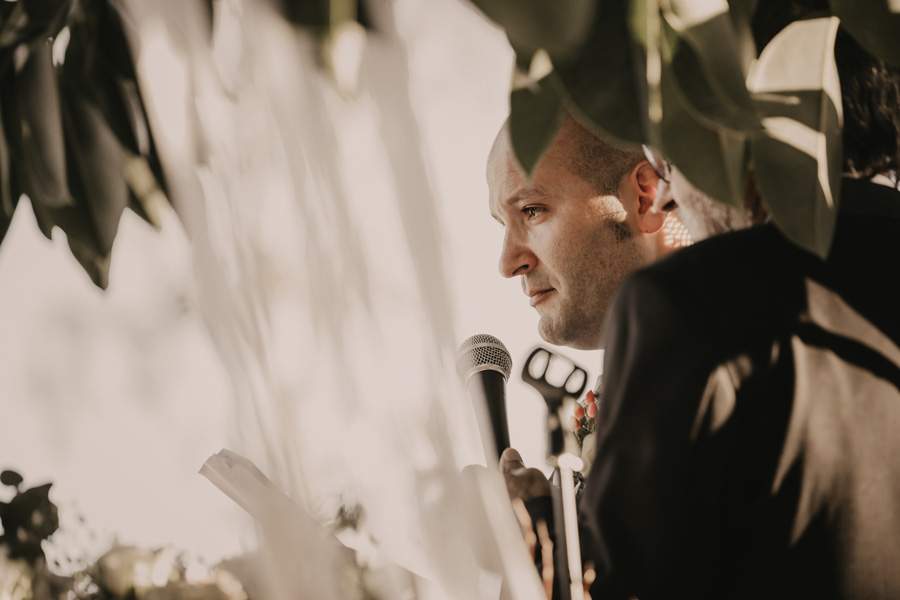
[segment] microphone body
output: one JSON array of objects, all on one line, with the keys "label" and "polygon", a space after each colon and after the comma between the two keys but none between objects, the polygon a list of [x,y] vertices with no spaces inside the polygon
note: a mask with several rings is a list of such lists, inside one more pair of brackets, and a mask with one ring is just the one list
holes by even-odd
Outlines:
[{"label": "microphone body", "polygon": [[[508,351],[500,340],[490,335],[478,334],[467,339],[460,347],[457,357],[457,375],[464,382],[476,408],[476,415],[484,414],[477,407],[485,406],[489,423],[483,423],[483,418],[478,418],[483,440],[489,431],[498,457],[510,444],[506,406],[505,386],[512,368],[512,362]],[[484,441],[486,453],[488,443]]]},{"label": "microphone body", "polygon": [[506,380],[500,372],[493,370],[483,370],[472,375],[466,382],[469,394],[475,403],[476,398],[481,398],[487,409],[490,422],[490,428],[498,456],[510,445],[506,407],[506,395],[505,390]]}]

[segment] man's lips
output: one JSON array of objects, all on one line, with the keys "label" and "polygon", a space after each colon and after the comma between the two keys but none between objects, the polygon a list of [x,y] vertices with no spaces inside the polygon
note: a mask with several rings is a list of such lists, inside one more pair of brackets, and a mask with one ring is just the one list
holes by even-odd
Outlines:
[{"label": "man's lips", "polygon": [[540,290],[529,291],[528,294],[530,298],[530,304],[533,308],[535,306],[547,298],[549,294],[556,290],[552,288],[547,288]]}]

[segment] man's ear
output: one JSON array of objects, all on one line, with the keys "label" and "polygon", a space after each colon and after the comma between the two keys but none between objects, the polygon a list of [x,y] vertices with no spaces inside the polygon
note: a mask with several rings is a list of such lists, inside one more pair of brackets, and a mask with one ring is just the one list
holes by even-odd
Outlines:
[{"label": "man's ear", "polygon": [[658,232],[664,224],[667,214],[654,206],[660,180],[649,163],[645,160],[640,162],[634,169],[631,174],[634,181],[638,204],[636,214],[637,223],[641,233],[652,234]]}]

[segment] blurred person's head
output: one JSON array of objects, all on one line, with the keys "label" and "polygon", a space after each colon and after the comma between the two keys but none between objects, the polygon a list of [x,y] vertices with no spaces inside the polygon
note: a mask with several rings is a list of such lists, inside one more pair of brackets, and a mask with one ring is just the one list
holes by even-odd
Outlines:
[{"label": "blurred person's head", "polygon": [[680,221],[688,231],[694,243],[715,235],[748,227],[753,224],[753,216],[746,211],[741,211],[711,198],[699,190],[674,166],[649,147],[645,146],[644,151],[647,159],[659,179],[655,207],[662,212],[674,211]]},{"label": "blurred person's head", "polygon": [[508,125],[502,127],[489,154],[487,173],[491,215],[504,226],[505,232],[498,268],[504,277],[521,276],[522,289],[539,315],[539,334],[549,343],[581,349],[599,349],[604,319],[615,290],[628,274],[658,258],[673,246],[672,227],[677,221],[654,207],[658,178],[641,153],[625,149],[597,137],[568,115],[560,130],[529,181],[522,175],[511,153]]},{"label": "blurred person's head", "polygon": [[[900,169],[900,69],[870,55],[844,29],[839,29],[835,43],[835,58],[840,80],[843,114],[843,170],[853,177],[870,178],[880,174],[895,176]],[[656,205],[659,210],[671,210],[677,207],[676,213],[695,241],[717,234],[748,226],[756,221],[745,213],[713,200],[698,190],[675,168],[671,166],[671,176],[660,184]],[[759,0],[753,22],[755,43],[760,52],[780,31],[793,22],[828,10],[827,0]],[[746,187],[745,205],[756,209],[760,202],[751,177]],[[661,160],[652,160],[658,171]]]}]

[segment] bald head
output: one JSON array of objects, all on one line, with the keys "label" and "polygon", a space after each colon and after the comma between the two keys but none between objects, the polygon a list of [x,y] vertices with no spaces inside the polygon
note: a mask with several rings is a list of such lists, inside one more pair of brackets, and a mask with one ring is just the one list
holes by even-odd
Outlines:
[{"label": "bald head", "polygon": [[[618,188],[622,177],[633,169],[643,158],[643,153],[615,145],[595,135],[574,118],[567,114],[564,118],[558,133],[542,159],[557,160],[565,168],[588,183],[598,195],[618,195]],[[498,159],[500,153],[505,153],[509,145],[509,120],[507,119],[496,137],[489,156],[489,165],[494,162],[490,158]]]}]

